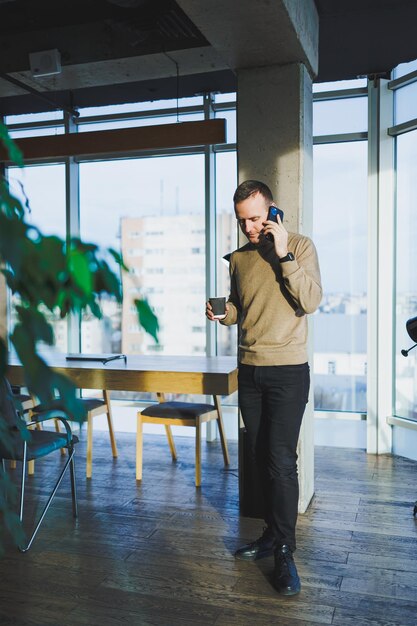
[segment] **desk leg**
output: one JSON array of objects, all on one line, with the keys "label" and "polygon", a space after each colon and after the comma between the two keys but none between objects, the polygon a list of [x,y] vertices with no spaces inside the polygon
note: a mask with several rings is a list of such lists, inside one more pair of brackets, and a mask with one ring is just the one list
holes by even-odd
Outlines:
[{"label": "desk leg", "polygon": [[201,416],[198,415],[196,418],[196,430],[195,453],[195,486],[200,488],[201,484]]},{"label": "desk leg", "polygon": [[114,458],[118,458],[118,453],[116,441],[114,433],[112,414],[110,399],[110,394],[107,390],[103,390],[103,395],[107,405],[107,419],[110,439],[112,451],[112,455]]},{"label": "desk leg", "polygon": [[143,424],[141,415],[138,412],[137,421],[136,448],[136,480],[140,481],[142,478],[143,453]]},{"label": "desk leg", "polygon": [[214,402],[218,415],[217,423],[218,425],[221,443],[225,465],[227,466],[230,464],[230,460],[228,451],[227,442],[223,420],[222,416],[222,412],[220,400],[219,396],[213,395]]},{"label": "desk leg", "polygon": [[86,478],[89,479],[92,477],[92,468],[93,446],[93,416],[89,412],[87,420],[87,443],[86,466]]}]

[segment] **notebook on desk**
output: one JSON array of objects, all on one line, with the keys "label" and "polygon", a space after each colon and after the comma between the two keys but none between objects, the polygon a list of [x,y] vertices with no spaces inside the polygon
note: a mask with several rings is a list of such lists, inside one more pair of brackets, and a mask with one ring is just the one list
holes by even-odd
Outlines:
[{"label": "notebook on desk", "polygon": [[93,361],[100,362],[104,364],[111,361],[119,359],[123,359],[126,364],[127,358],[125,354],[84,354],[70,353],[66,355],[66,360],[75,361]]}]

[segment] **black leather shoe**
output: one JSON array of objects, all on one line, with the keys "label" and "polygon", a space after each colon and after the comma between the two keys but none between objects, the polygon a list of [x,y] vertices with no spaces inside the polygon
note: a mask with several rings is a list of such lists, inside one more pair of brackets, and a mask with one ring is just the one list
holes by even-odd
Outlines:
[{"label": "black leather shoe", "polygon": [[271,530],[267,527],[260,538],[253,542],[240,547],[235,553],[235,557],[240,560],[253,561],[273,555],[276,545],[276,541]]},{"label": "black leather shoe", "polygon": [[274,575],[274,585],[278,592],[283,595],[288,596],[294,595],[300,593],[301,585],[296,566],[294,562],[293,556],[291,551],[287,545],[282,545],[274,551],[275,564]]}]

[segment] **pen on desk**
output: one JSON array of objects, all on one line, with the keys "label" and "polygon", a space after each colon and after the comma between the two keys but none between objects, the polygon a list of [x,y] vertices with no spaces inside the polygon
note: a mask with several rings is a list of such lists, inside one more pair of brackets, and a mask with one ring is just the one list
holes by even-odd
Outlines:
[{"label": "pen on desk", "polygon": [[119,354],[107,358],[102,361],[103,364],[106,364],[111,361],[123,358],[126,365],[127,361],[127,356],[123,354]]}]

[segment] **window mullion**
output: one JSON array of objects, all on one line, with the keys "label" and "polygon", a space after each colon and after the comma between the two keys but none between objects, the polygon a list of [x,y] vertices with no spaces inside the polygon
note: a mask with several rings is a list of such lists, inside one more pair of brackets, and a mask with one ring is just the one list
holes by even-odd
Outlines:
[{"label": "window mullion", "polygon": [[[65,182],[66,204],[66,224],[67,242],[73,237],[80,237],[80,231],[79,191],[79,164],[75,161],[74,157],[67,157],[65,160]],[[68,318],[68,352],[79,352],[81,348],[81,314],[79,313],[71,313]],[[64,113],[65,129],[65,133],[76,133],[78,130],[73,118],[68,113]]]}]

